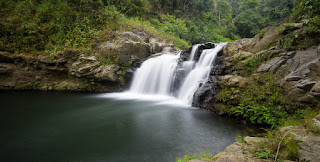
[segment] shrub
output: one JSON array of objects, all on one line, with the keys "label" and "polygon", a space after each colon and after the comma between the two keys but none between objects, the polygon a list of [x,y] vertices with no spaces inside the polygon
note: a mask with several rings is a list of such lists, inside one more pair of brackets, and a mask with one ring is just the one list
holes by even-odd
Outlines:
[{"label": "shrub", "polygon": [[283,120],[288,117],[287,109],[287,105],[283,96],[281,90],[274,81],[271,76],[264,76],[264,79],[250,83],[250,85],[242,88],[238,87],[230,87],[226,84],[223,84],[223,89],[220,93],[219,102],[228,108],[224,108],[229,114],[234,116],[248,120],[250,123],[274,127],[278,126]]},{"label": "shrub", "polygon": [[212,154],[208,153],[201,153],[199,154],[187,154],[183,156],[185,157],[181,158],[177,158],[176,161],[177,162],[187,162],[191,160],[198,159],[210,159],[212,158]]}]

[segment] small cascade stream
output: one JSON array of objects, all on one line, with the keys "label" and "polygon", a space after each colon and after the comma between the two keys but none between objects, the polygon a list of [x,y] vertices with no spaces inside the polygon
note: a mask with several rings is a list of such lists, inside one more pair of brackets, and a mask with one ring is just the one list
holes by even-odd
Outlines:
[{"label": "small cascade stream", "polygon": [[200,84],[205,85],[202,83],[205,83],[208,79],[212,64],[217,56],[218,52],[223,48],[224,44],[219,44],[213,49],[208,49],[203,51],[198,62],[193,70],[188,74],[179,91],[179,95],[178,98],[189,105],[191,105],[193,98],[194,92],[198,89]]},{"label": "small cascade stream", "polygon": [[[196,61],[195,56],[196,52],[200,45],[198,44],[193,46],[189,56],[189,60],[182,62],[179,66],[179,61],[180,55],[166,54],[146,60],[137,70],[134,75],[132,84],[128,92],[132,94],[143,95],[162,95],[170,97],[175,97],[183,103],[188,105],[192,105],[193,98],[195,91],[203,85],[208,79],[210,71],[217,56],[218,52],[220,52],[226,43],[219,43],[221,44],[216,44],[215,48],[203,50],[198,61]],[[174,83],[174,79],[176,79],[177,68],[183,69],[184,73],[184,80],[178,89],[178,93],[175,93],[172,91]]]}]

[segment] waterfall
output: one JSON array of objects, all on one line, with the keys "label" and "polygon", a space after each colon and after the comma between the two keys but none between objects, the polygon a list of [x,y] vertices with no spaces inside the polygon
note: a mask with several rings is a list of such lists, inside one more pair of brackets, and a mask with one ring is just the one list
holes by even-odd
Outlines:
[{"label": "waterfall", "polygon": [[[183,62],[179,67],[178,63],[180,55],[164,54],[160,56],[148,59],[138,68],[134,74],[133,81],[129,90],[129,93],[136,94],[159,95],[169,96],[174,97],[186,104],[191,105],[195,91],[208,80],[209,75],[215,59],[219,51],[221,51],[225,43],[219,43],[221,44],[216,44],[216,48],[203,50],[201,54],[198,62],[195,61],[195,56],[196,52],[200,45],[194,45],[192,48],[189,59]],[[184,80],[182,84],[178,89],[178,93],[175,97],[173,91],[171,92],[177,70],[178,68],[184,70]]]},{"label": "waterfall", "polygon": [[129,91],[133,93],[147,94],[170,95],[170,91],[175,70],[176,70],[177,62],[179,55],[175,55],[165,54],[167,55],[163,55],[153,58],[151,58],[147,60],[142,64],[140,68],[138,68],[134,75],[133,81]]},{"label": "waterfall", "polygon": [[201,44],[195,44],[197,45],[193,45],[192,48],[189,59],[189,61],[194,61],[195,54],[197,50],[200,45]]},{"label": "waterfall", "polygon": [[201,54],[200,58],[194,69],[188,74],[180,89],[178,99],[182,100],[186,103],[190,105],[192,103],[193,99],[194,92],[198,89],[201,83],[205,83],[207,80],[209,76],[212,64],[217,56],[218,52],[222,49],[225,44],[218,44],[214,49],[210,49],[204,50]]}]

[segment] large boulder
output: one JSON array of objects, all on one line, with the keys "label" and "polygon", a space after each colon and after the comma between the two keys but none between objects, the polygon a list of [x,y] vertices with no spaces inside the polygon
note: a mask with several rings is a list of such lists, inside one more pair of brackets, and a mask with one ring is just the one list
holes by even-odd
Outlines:
[{"label": "large boulder", "polygon": [[112,42],[104,43],[100,44],[97,49],[100,56],[108,58],[108,59],[117,64],[124,65],[128,64],[130,62],[135,61],[137,62],[142,61],[146,58],[153,54],[158,53],[162,51],[167,50],[171,52],[173,48],[169,45],[169,46],[163,42],[145,33],[124,32],[119,34],[118,35],[117,39],[113,40]]},{"label": "large boulder", "polygon": [[299,155],[299,161],[300,161],[319,162],[320,160],[320,136],[313,133],[310,133],[306,136],[302,137],[302,142],[298,143],[299,147],[298,153]]},{"label": "large boulder", "polygon": [[74,63],[70,69],[70,74],[77,77],[82,78],[86,78],[93,79],[97,81],[115,82],[119,82],[119,78],[117,74],[117,73],[120,69],[120,67],[119,66],[114,64],[110,65],[106,65],[102,66],[99,61],[94,57],[96,56],[92,56],[88,57],[80,57],[80,59]]},{"label": "large boulder", "polygon": [[287,93],[286,97],[291,103],[307,106],[317,106],[320,102],[320,86],[319,88],[320,82],[320,52],[319,47],[311,47],[305,50],[299,51],[286,52],[279,54],[279,56],[273,58],[267,62],[261,65],[257,70],[258,73],[270,73],[275,74],[275,78],[278,83]]},{"label": "large boulder", "polygon": [[237,142],[236,142],[229,146],[223,151],[217,154],[213,157],[213,161],[218,162],[271,162],[274,160],[266,159],[258,159],[249,151],[251,150],[259,143],[264,140],[264,139],[253,137],[247,137],[244,139],[246,139],[253,143],[248,144],[244,144]]},{"label": "large boulder", "polygon": [[71,68],[70,71],[71,75],[73,75],[77,77],[82,77],[93,78],[96,72],[96,70],[99,66],[99,63],[94,56],[90,56],[92,57],[81,57],[77,62],[73,63]]},{"label": "large boulder", "polygon": [[276,27],[268,27],[264,29],[263,30],[263,31],[252,39],[252,41],[249,46],[248,51],[253,52],[251,53],[256,53],[264,49],[274,42],[279,36],[281,33],[280,28]]},{"label": "large boulder", "polygon": [[103,66],[98,69],[96,74],[93,76],[99,81],[105,81],[118,82],[119,80],[118,75],[115,73],[121,68],[117,65],[105,65],[107,66]]},{"label": "large boulder", "polygon": [[233,57],[240,56],[242,52],[248,51],[249,47],[249,46],[252,42],[253,39],[252,38],[250,39],[246,38],[246,39],[237,40],[233,42],[228,43],[223,49],[223,55],[226,57]]}]

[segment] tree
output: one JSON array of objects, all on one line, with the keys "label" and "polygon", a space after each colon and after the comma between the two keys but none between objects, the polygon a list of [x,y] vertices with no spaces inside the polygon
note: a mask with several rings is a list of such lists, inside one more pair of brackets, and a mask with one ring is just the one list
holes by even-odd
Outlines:
[{"label": "tree", "polygon": [[264,27],[265,27],[265,19],[258,13],[253,9],[249,9],[249,10],[244,11],[237,16],[234,21],[235,24],[238,30],[238,34],[242,37],[252,37],[257,34],[258,34],[260,30]]}]

